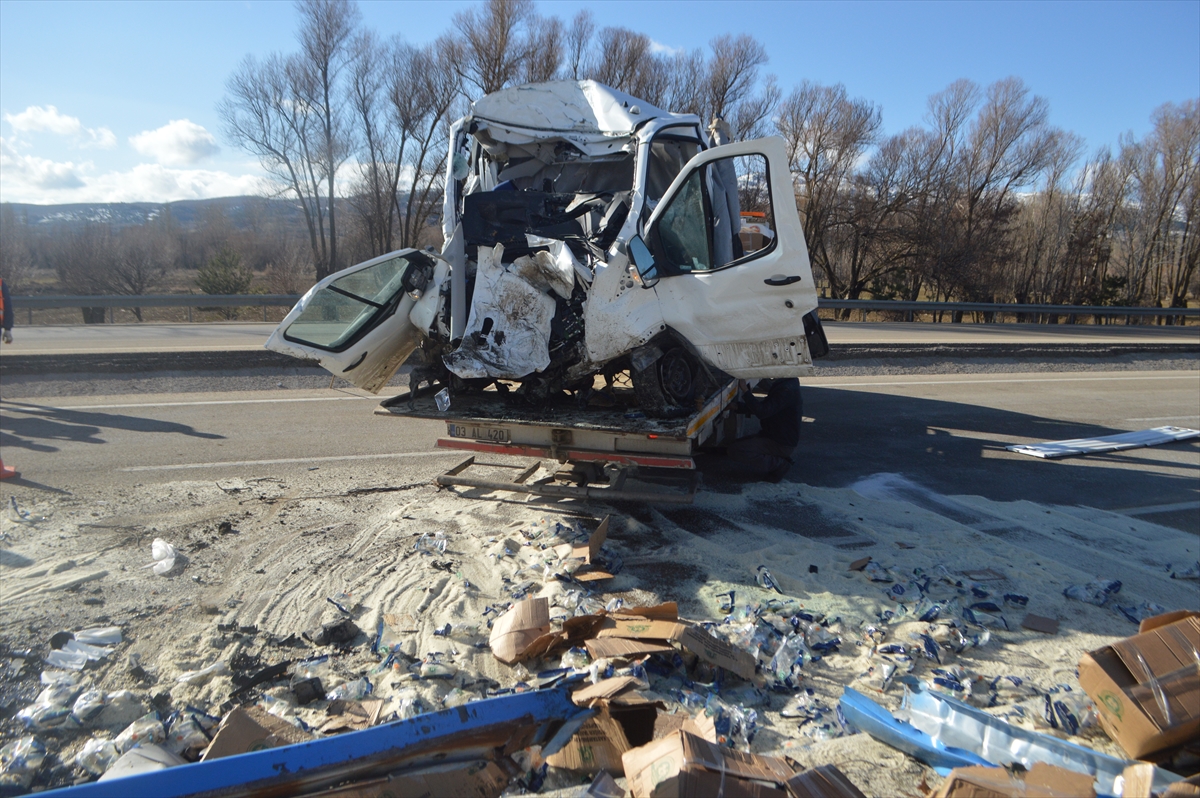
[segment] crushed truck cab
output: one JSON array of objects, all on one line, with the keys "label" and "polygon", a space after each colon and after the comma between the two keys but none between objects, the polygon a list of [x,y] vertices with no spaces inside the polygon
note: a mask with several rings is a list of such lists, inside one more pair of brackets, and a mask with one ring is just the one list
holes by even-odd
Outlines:
[{"label": "crushed truck cab", "polygon": [[826,346],[816,312],[817,298],[782,138],[727,143],[719,122],[706,137],[697,116],[671,113],[592,81],[562,81],[513,87],[481,98],[451,127],[442,223],[444,242],[441,253],[401,250],[343,270],[314,285],[271,335],[267,348],[318,361],[333,374],[376,393],[418,348],[424,356],[411,379],[448,386],[452,395],[477,392],[502,382],[510,402],[536,407],[565,392],[590,392],[595,378],[628,370],[643,411],[657,418],[688,412],[731,379],[806,376]]}]

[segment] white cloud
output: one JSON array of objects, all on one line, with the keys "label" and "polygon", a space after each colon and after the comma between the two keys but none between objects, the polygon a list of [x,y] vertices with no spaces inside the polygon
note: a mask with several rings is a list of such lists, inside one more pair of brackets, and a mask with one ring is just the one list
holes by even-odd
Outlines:
[{"label": "white cloud", "polygon": [[115,134],[107,127],[91,128],[84,127],[78,118],[60,113],[54,105],[43,106],[30,106],[18,114],[5,114],[5,119],[17,133],[32,132],[48,132],[75,139],[77,145],[83,148],[94,148],[107,149],[115,146],[117,142]]},{"label": "white cloud", "polygon": [[674,56],[682,54],[686,51],[684,47],[675,47],[651,40],[650,45],[651,54],[660,55]]},{"label": "white cloud", "polygon": [[6,141],[3,151],[0,155],[0,193],[5,201],[22,201],[9,199],[8,187],[13,184],[35,192],[52,196],[64,190],[84,188],[86,184],[80,173],[81,168],[91,164],[78,165],[71,162],[56,162],[34,156],[16,154]]},{"label": "white cloud", "polygon": [[139,153],[155,158],[160,164],[171,166],[185,166],[192,165],[219,152],[215,137],[203,127],[186,119],[174,120],[157,129],[143,132],[130,138],[130,142]]},{"label": "white cloud", "polygon": [[78,164],[52,162],[31,156],[15,156],[6,151],[0,155],[0,200],[19,203],[52,204],[91,202],[167,202],[180,200],[258,194],[269,188],[261,174],[234,175],[223,171],[173,169],[157,164],[140,164],[127,171],[112,171],[96,175],[93,162]]}]

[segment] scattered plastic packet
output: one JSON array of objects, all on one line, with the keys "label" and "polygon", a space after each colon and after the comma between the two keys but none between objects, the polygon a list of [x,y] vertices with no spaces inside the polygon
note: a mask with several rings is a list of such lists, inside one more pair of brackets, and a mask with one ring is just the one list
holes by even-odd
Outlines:
[{"label": "scattered plastic packet", "polygon": [[1111,596],[1116,594],[1121,590],[1122,582],[1115,580],[1095,580],[1084,585],[1071,585],[1063,590],[1063,596],[1098,606],[1104,606]]},{"label": "scattered plastic packet", "polygon": [[166,732],[157,712],[153,711],[134,721],[119,734],[114,740],[114,744],[123,754],[135,746],[149,743],[160,744],[166,740]]},{"label": "scattered plastic packet", "polygon": [[364,676],[356,680],[344,683],[327,692],[326,697],[329,701],[339,700],[357,701],[372,693],[373,687],[370,681]]},{"label": "scattered plastic packet", "polygon": [[142,567],[151,568],[154,574],[163,576],[170,572],[176,564],[177,552],[174,546],[160,538],[156,538],[152,543],[152,556],[154,562]]},{"label": "scattered plastic packet", "polygon": [[201,669],[186,672],[182,674],[176,679],[177,683],[182,683],[194,686],[202,685],[206,683],[216,676],[221,675],[228,675],[230,671],[223,661],[217,661],[211,665]]},{"label": "scattered plastic packet", "polygon": [[770,572],[764,565],[759,565],[756,571],[756,581],[759,586],[765,589],[772,590],[777,593],[784,594]]},{"label": "scattered plastic packet", "polygon": [[27,735],[11,742],[0,748],[0,786],[11,785],[24,789],[29,787],[45,759],[46,751],[44,744],[32,735]]},{"label": "scattered plastic packet", "polygon": [[1139,606],[1127,606],[1117,605],[1114,607],[1115,611],[1133,623],[1138,624],[1147,619],[1168,612],[1164,606],[1144,599]]},{"label": "scattered plastic packet", "polygon": [[74,633],[74,639],[79,642],[94,645],[113,645],[122,642],[122,631],[120,627],[111,626],[109,627],[98,627],[81,630]]},{"label": "scattered plastic packet", "polygon": [[451,405],[451,400],[450,393],[448,388],[444,388],[435,395],[435,402],[439,412],[447,412]]},{"label": "scattered plastic packet", "polygon": [[1172,570],[1171,575],[1171,579],[1196,580],[1200,580],[1200,561],[1197,562],[1185,569],[1177,571]]},{"label": "scattered plastic packet", "polygon": [[94,776],[102,776],[122,754],[111,739],[93,738],[87,741],[74,760],[76,765]]},{"label": "scattered plastic packet", "polygon": [[78,696],[72,705],[70,713],[72,719],[82,727],[98,716],[106,704],[104,691],[98,690],[87,690]]},{"label": "scattered plastic packet", "polygon": [[862,572],[867,575],[870,581],[888,583],[893,582],[894,578],[886,568],[875,561],[871,560],[866,563],[862,568]]}]

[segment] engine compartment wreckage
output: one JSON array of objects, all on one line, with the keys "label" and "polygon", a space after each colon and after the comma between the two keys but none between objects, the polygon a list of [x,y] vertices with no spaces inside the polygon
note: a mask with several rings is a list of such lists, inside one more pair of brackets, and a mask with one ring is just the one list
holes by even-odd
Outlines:
[{"label": "engine compartment wreckage", "polygon": [[425,356],[410,385],[438,382],[457,395],[494,386],[513,400],[536,408],[570,391],[585,404],[598,374],[609,380],[626,370],[646,415],[666,418],[686,410],[730,380],[806,376],[827,347],[816,312],[817,298],[782,138],[729,143],[728,126],[716,119],[706,137],[697,116],[669,112],[592,81],[559,81],[513,87],[481,98],[451,128],[442,221],[444,244],[440,253],[406,248],[337,272],[311,288],[272,334],[266,348],[311,360],[362,389],[378,393],[417,348]]}]

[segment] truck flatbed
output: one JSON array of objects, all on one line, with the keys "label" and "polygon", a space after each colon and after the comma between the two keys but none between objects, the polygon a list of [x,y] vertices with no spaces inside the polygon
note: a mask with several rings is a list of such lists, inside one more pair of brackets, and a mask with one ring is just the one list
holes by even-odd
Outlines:
[{"label": "truck flatbed", "polygon": [[[663,469],[691,471],[695,469],[694,456],[702,447],[719,444],[730,434],[736,434],[736,418],[730,413],[737,394],[737,383],[732,380],[710,395],[694,414],[674,419],[650,419],[633,407],[580,407],[566,397],[544,408],[530,409],[494,390],[455,396],[445,412],[438,410],[432,387],[413,396],[407,393],[388,399],[375,410],[377,415],[440,420],[446,424],[447,436],[437,441],[437,446],[480,453],[545,458],[575,465],[567,479],[578,483],[574,488],[553,485],[553,476],[525,485],[537,466],[525,470],[513,481],[478,480],[460,475],[475,462],[473,457],[438,478],[438,484],[471,486],[552,495],[609,495],[616,498],[669,501],[690,501],[695,485],[684,500],[657,493],[624,489],[628,469]],[[604,472],[610,475],[609,488],[587,488],[587,482],[597,480]],[[613,464],[618,470],[603,471],[605,464]]]}]

